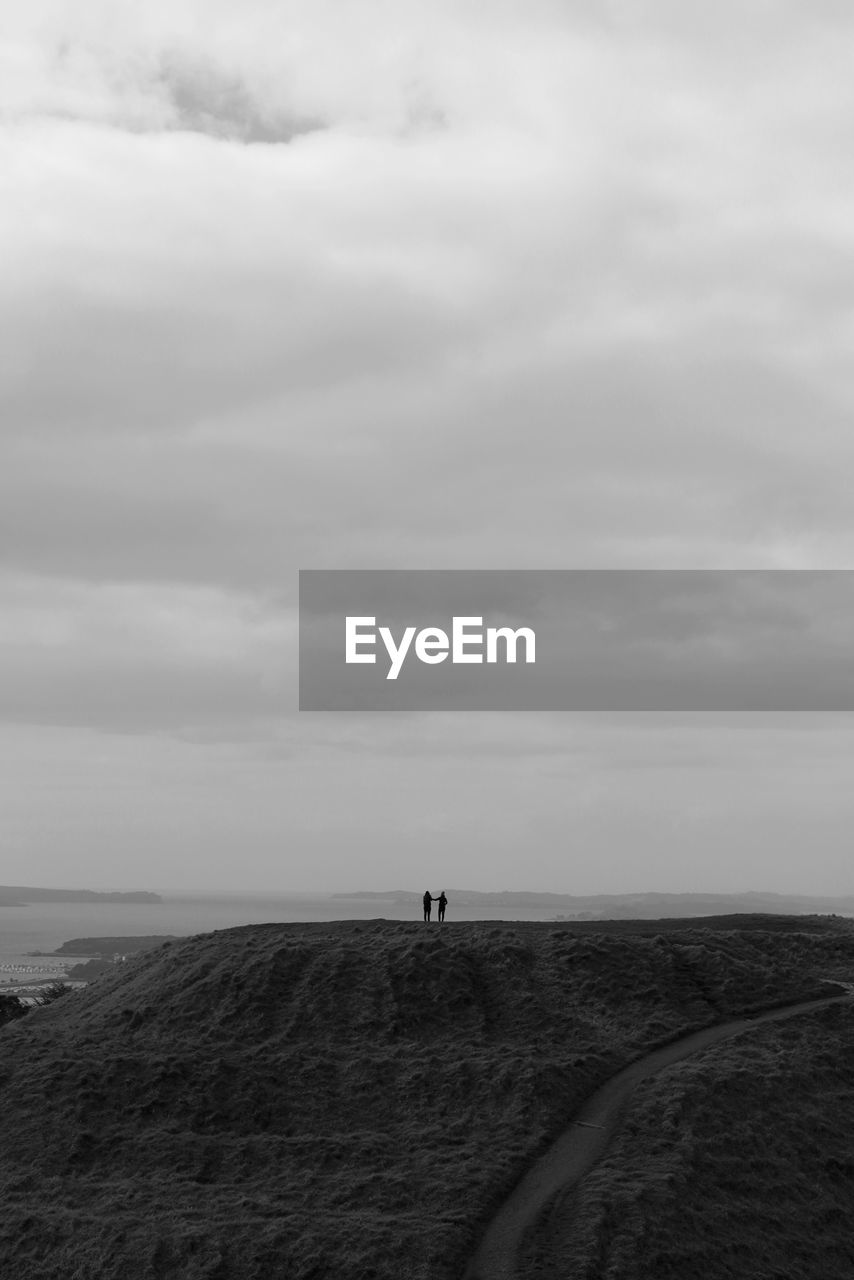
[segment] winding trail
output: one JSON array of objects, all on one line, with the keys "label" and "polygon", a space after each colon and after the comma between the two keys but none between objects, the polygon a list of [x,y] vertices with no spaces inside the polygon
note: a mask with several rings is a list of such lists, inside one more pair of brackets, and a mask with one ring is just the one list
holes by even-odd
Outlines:
[{"label": "winding trail", "polygon": [[616,1074],[586,1100],[568,1127],[522,1179],[487,1228],[476,1253],[463,1274],[463,1280],[517,1280],[517,1260],[523,1235],[531,1229],[556,1195],[577,1185],[602,1157],[618,1127],[624,1105],[640,1082],[685,1057],[749,1030],[765,1022],[784,1019],[825,1006],[854,1001],[854,989],[848,988],[847,994],[797,1002],[697,1031],[641,1058]]}]

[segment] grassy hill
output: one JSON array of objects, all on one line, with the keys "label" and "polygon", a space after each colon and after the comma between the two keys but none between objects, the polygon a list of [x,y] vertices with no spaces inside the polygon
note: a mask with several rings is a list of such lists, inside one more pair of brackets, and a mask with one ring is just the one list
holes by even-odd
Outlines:
[{"label": "grassy hill", "polygon": [[419,924],[383,921],[251,926],[174,942],[142,954],[89,986],[0,1030],[0,1194],[0,1270],[21,1280],[130,1280],[140,1277],[228,1280],[448,1280],[459,1275],[485,1221],[530,1161],[565,1124],[586,1094],[631,1059],[682,1032],[765,1005],[827,992],[823,979],[854,977],[854,933],[845,921],[756,916],[717,921],[611,925],[607,934],[571,924]]}]

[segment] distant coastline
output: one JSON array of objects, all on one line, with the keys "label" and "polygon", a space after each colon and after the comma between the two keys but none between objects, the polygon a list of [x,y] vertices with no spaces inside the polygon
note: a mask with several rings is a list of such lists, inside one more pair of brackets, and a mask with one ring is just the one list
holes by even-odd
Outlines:
[{"label": "distant coastline", "polygon": [[0,886],[0,906],[25,906],[31,903],[62,902],[156,904],[164,902],[158,893],[141,891],[131,892],[99,892],[82,889],[61,889],[18,886]]},{"label": "distant coastline", "polygon": [[[446,889],[452,907],[505,907],[553,909],[564,919],[646,919],[727,915],[742,913],[854,915],[854,896],[821,896],[780,894],[768,891],[751,891],[738,894],[686,893],[657,893],[578,895],[530,891],[485,891]],[[395,890],[366,890],[330,895],[335,900],[374,900],[391,902],[398,906],[419,904],[423,891]]]}]

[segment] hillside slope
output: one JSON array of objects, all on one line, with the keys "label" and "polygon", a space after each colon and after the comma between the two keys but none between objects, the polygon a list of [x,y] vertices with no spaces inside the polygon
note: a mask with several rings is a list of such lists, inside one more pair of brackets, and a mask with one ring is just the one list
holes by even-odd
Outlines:
[{"label": "hillside slope", "polygon": [[854,1190],[854,1008],[831,1006],[793,1020],[767,1024],[738,1040],[720,1046],[646,1084],[614,1144],[578,1194],[556,1210],[531,1246],[526,1271],[549,1276],[560,1258],[560,1273],[614,1280],[678,1280],[701,1273],[705,1280],[725,1280],[730,1276],[796,1277],[800,1280],[854,1277],[854,1242],[849,1223]]},{"label": "hillside slope", "polygon": [[224,1280],[384,1280],[440,1280],[458,1275],[484,1221],[525,1167],[599,1082],[654,1043],[752,1008],[827,991],[821,980],[854,975],[854,933],[840,921],[756,919],[672,932],[576,933],[571,925],[469,924],[439,927],[395,922],[250,926],[166,944],[0,1032],[0,1183],[5,1209],[0,1227],[0,1270],[21,1280],[131,1280],[142,1277]]}]

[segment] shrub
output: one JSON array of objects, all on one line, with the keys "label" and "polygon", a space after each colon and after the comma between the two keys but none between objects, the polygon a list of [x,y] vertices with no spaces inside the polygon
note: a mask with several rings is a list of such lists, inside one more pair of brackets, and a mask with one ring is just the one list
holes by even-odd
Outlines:
[{"label": "shrub", "polygon": [[39,1006],[44,1006],[52,1003],[71,992],[72,988],[63,982],[56,981],[41,989],[35,996],[35,1003]]},{"label": "shrub", "polygon": [[0,1026],[12,1021],[25,1015],[28,1011],[28,1006],[17,996],[13,994],[0,993]]}]

